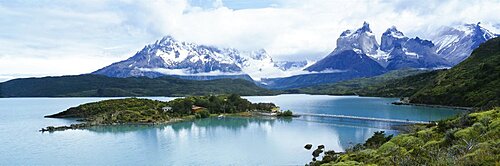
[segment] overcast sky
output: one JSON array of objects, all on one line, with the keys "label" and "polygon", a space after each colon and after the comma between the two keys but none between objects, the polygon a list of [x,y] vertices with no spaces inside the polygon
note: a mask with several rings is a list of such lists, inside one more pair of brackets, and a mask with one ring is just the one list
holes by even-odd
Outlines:
[{"label": "overcast sky", "polygon": [[381,33],[393,25],[411,37],[419,36],[424,38],[434,29],[440,26],[482,22],[482,25],[497,33],[500,26],[500,0],[483,1],[479,0],[448,1],[440,0],[400,0],[394,1],[352,0],[213,0],[59,0],[7,1],[0,0],[0,82],[9,79],[22,77],[77,74],[88,73],[120,60],[128,58],[147,44],[152,43],[166,35],[172,35],[178,40],[225,47],[232,47],[244,50],[266,49],[275,60],[316,60],[326,55],[335,48],[335,41],[343,30],[359,28],[365,20],[369,23],[379,42]]}]

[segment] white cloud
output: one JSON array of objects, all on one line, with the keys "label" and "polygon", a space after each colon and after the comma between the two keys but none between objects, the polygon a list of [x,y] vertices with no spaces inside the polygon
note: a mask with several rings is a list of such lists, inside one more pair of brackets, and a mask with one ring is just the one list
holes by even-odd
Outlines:
[{"label": "white cloud", "polygon": [[172,35],[180,40],[227,47],[234,47],[245,50],[266,49],[275,60],[293,59],[298,60],[317,60],[334,49],[336,40],[342,31],[360,27],[363,21],[371,23],[372,30],[379,36],[389,27],[394,25],[409,36],[420,36],[425,38],[429,31],[443,25],[480,22],[488,27],[499,27],[500,19],[497,14],[500,9],[500,0],[479,0],[475,1],[461,0],[439,1],[430,0],[422,1],[401,0],[391,1],[380,0],[376,1],[354,0],[350,1],[330,0],[270,0],[267,7],[250,6],[246,9],[244,3],[238,4],[238,10],[231,9],[224,1],[211,1],[212,7],[202,8],[191,4],[186,0],[151,0],[147,1],[131,0],[84,0],[76,1],[54,0],[43,0],[39,1],[0,1],[0,40],[0,75],[15,77],[15,73],[21,77],[28,75],[57,75],[87,73],[118,60],[127,58],[147,44],[151,43],[165,35]]},{"label": "white cloud", "polygon": [[306,1],[298,0],[282,0],[279,7],[254,8],[239,10],[234,10],[224,6],[220,1],[214,1],[214,8],[203,9],[192,6],[183,0],[168,0],[142,4],[142,8],[149,12],[148,20],[161,34],[170,34],[181,40],[226,47],[234,47],[246,50],[265,48],[276,60],[289,59],[291,54],[293,59],[318,59],[333,50],[336,39],[343,30],[360,27],[363,21],[369,21],[374,32],[379,36],[390,26],[394,25],[410,36],[425,36],[428,29],[434,29],[443,25],[448,25],[460,22],[474,23],[479,21],[495,23],[500,21],[495,11],[500,11],[500,1],[411,1],[407,0],[393,1],[343,1],[321,0]]},{"label": "white cloud", "polygon": [[[47,57],[40,58],[36,57],[32,58],[20,57],[22,58],[12,57],[0,57],[0,81],[4,81],[10,79],[21,77],[34,77],[49,76],[72,75],[89,73],[102,67],[110,64],[107,62],[117,61],[121,59],[117,58],[97,57],[93,57],[78,55],[73,56],[63,57]],[[11,72],[3,72],[7,70]]]}]

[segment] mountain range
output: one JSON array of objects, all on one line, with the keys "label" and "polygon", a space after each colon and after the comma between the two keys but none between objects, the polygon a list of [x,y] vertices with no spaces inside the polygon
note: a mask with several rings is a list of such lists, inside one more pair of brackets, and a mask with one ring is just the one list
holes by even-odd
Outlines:
[{"label": "mountain range", "polygon": [[[394,26],[387,29],[381,36],[381,44],[378,43],[368,23],[364,22],[361,28],[353,30],[347,30],[341,33],[338,39],[336,48],[329,54],[322,59],[304,69],[305,71],[324,73],[320,76],[316,73],[298,75],[290,77],[265,79],[263,82],[268,88],[279,89],[284,89],[297,88],[320,84],[331,83],[339,81],[362,77],[369,77],[379,75],[392,70],[399,70],[408,68],[427,69],[434,69],[449,68],[461,61],[452,61],[455,59],[466,58],[476,48],[482,43],[496,36],[478,24],[466,24],[455,27],[450,27],[442,28],[438,31],[433,39],[437,41],[443,41],[450,36],[444,35],[451,31],[455,32],[457,42],[440,42],[436,44],[429,40],[425,40],[418,37],[412,38],[407,37]],[[461,32],[466,27],[471,31]],[[328,71],[335,71],[338,73],[332,74]],[[460,47],[461,51],[455,51],[458,47]]]},{"label": "mountain range", "polygon": [[[173,96],[219,94],[233,93],[243,95],[267,95],[287,93],[324,94],[355,94],[363,96],[394,97],[409,97],[409,102],[414,103],[434,104],[452,106],[472,107],[487,109],[499,106],[499,89],[500,37],[496,37],[482,44],[464,61],[449,69],[433,70],[413,69],[393,70],[381,75],[367,78],[345,79],[355,72],[312,73],[305,77],[299,75],[290,77],[287,81],[291,80],[295,83],[308,83],[311,87],[297,89],[279,90],[271,90],[262,88],[249,81],[240,79],[222,79],[202,81],[182,79],[169,76],[164,76],[156,78],[140,77],[134,77],[120,78],[89,74],[70,76],[14,79],[0,84],[0,97],[59,97],[78,96],[82,97],[97,96],[107,97],[114,96]],[[349,57],[368,58],[351,50],[346,50],[336,55]],[[312,86],[319,80],[337,81],[336,83]],[[286,85],[282,82],[274,82],[278,85]],[[340,83],[337,79],[344,79]]]},{"label": "mountain range", "polygon": [[289,62],[287,61],[276,63],[273,60],[264,49],[253,51],[242,51],[232,48],[220,48],[192,43],[178,41],[171,36],[167,36],[147,46],[133,56],[123,61],[117,62],[91,73],[94,74],[103,75],[111,77],[133,77],[144,76],[153,78],[168,75],[185,79],[206,80],[224,78],[237,78],[250,79],[269,73],[278,73],[286,70],[298,68],[306,65],[302,62]]},{"label": "mountain range", "polygon": [[320,85],[297,89],[287,90],[287,92],[294,93],[316,94],[337,95],[354,95],[384,97],[408,97],[408,102],[413,103],[467,107],[473,107],[483,109],[491,109],[500,105],[500,36],[487,41],[474,50],[470,56],[450,69],[430,70],[414,69],[394,70],[378,76],[367,78],[360,78],[328,84]]},{"label": "mountain range", "polygon": [[[429,41],[418,37],[411,38],[406,36],[394,26],[387,29],[381,36],[380,45],[378,42],[368,23],[364,22],[361,28],[343,31],[337,40],[335,49],[323,58],[312,64],[304,61],[274,61],[270,55],[263,49],[252,51],[242,51],[232,48],[219,48],[214,46],[200,45],[193,43],[177,41],[173,37],[169,36],[148,45],[131,57],[123,61],[117,62],[91,73],[113,77],[133,77],[144,76],[153,78],[168,75],[184,79],[207,80],[226,78],[236,78],[254,81],[264,87],[274,89],[287,89],[334,82],[356,78],[376,76],[392,70],[399,70],[408,68],[431,69],[449,68],[465,59],[480,44],[494,37],[494,34],[477,24],[466,24],[458,26],[440,28]],[[290,76],[291,71],[299,74]]]}]

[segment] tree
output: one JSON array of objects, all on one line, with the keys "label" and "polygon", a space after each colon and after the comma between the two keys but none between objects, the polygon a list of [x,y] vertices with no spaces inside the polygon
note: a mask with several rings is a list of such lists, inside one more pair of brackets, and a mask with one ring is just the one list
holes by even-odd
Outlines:
[{"label": "tree", "polygon": [[289,110],[287,110],[283,112],[278,114],[278,116],[287,117],[289,117],[293,116],[293,112]]},{"label": "tree", "polygon": [[374,149],[379,147],[386,142],[390,140],[393,136],[394,135],[385,136],[385,132],[383,131],[376,131],[373,136],[368,139],[363,145],[364,146],[367,148],[371,148]]}]

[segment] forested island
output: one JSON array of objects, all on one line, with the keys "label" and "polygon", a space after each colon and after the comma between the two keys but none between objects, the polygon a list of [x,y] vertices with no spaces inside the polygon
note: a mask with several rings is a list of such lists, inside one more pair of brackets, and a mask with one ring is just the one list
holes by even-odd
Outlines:
[{"label": "forested island", "polygon": [[114,99],[95,102],[80,105],[52,115],[44,116],[48,118],[75,118],[80,119],[83,123],[57,127],[49,126],[39,131],[59,131],[69,129],[77,129],[100,125],[140,124],[162,124],[202,118],[206,118],[212,116],[249,116],[258,115],[281,116],[293,116],[292,112],[288,110],[283,112],[273,103],[252,103],[246,99],[241,98],[239,95],[233,94],[229,95],[222,95],[194,96],[179,98],[166,102],[156,100],[137,98]]}]

